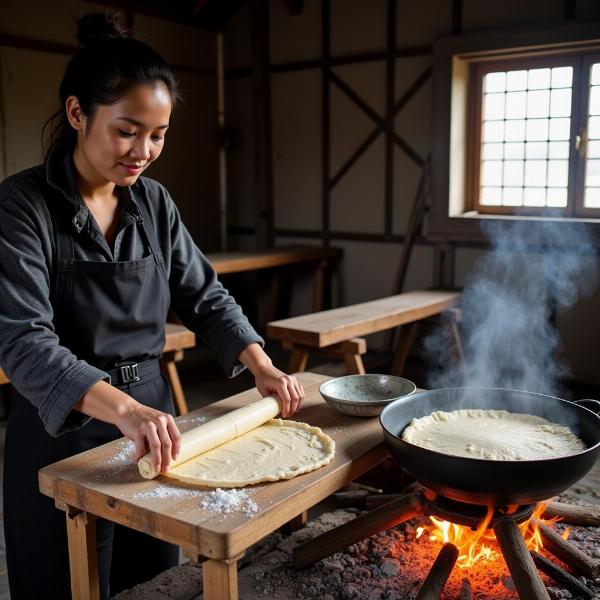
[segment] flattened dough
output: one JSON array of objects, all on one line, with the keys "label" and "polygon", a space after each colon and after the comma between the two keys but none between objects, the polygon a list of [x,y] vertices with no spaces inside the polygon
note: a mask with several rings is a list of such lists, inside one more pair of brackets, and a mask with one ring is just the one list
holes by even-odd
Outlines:
[{"label": "flattened dough", "polygon": [[335,448],[334,441],[317,427],[311,426],[305,423],[276,419],[272,419],[264,424],[230,441],[171,468],[163,475],[191,484],[215,487],[242,487],[260,482],[291,478],[316,469],[329,463],[334,456]]},{"label": "flattened dough", "polygon": [[413,419],[402,435],[403,440],[418,446],[450,455],[490,460],[516,461],[546,459],[575,454],[585,449],[585,445],[568,427],[553,423],[541,417],[527,414],[513,413],[503,410],[464,409],[450,412],[436,411],[425,417]]}]

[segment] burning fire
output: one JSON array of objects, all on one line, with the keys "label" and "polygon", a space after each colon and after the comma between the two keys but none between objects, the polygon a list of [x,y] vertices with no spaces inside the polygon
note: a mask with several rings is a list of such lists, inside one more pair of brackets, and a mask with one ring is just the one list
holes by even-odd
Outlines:
[{"label": "burning fire", "polygon": [[[468,527],[459,525],[430,516],[433,526],[417,527],[416,538],[421,538],[424,534],[428,534],[430,540],[444,543],[449,542],[455,545],[459,551],[459,556],[456,564],[463,569],[474,565],[477,561],[493,559],[497,553],[491,546],[496,540],[493,530],[488,527],[494,512],[494,507],[489,506],[484,519],[475,531]],[[549,526],[560,519],[556,518],[548,519],[540,518],[545,509],[545,503],[539,503],[535,508],[531,518],[518,526],[529,550],[539,551],[543,546],[538,527],[532,522],[533,518]],[[565,530],[563,537],[568,538],[569,530]]]}]

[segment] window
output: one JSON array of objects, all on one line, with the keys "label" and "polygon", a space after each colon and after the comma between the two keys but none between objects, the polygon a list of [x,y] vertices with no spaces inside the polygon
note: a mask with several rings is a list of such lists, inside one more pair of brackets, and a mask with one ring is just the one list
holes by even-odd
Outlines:
[{"label": "window", "polygon": [[471,209],[484,214],[540,214],[542,210],[551,209],[569,217],[600,217],[600,55],[583,54],[560,56],[495,60],[473,64],[470,119],[470,159],[467,165]]}]

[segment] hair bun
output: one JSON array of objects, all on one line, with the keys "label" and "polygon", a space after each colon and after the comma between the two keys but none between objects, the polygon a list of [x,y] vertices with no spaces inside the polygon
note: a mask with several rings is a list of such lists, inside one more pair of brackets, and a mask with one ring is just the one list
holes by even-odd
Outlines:
[{"label": "hair bun", "polygon": [[83,16],[77,20],[78,26],[77,37],[81,48],[85,47],[92,42],[110,39],[127,37],[126,32],[118,25],[118,16],[104,13],[91,13]]}]

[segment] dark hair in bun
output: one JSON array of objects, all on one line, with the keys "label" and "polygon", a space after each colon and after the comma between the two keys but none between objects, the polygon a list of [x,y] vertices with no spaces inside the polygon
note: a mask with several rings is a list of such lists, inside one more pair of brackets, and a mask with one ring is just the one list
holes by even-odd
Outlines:
[{"label": "dark hair in bun", "polygon": [[129,37],[125,31],[119,27],[116,17],[106,14],[97,13],[85,15],[79,19],[77,37],[81,48],[68,63],[59,90],[61,108],[45,122],[42,131],[42,137],[45,162],[54,150],[73,151],[78,136],[66,117],[65,104],[68,96],[76,96],[83,112],[90,121],[99,105],[111,105],[120,100],[129,90],[140,84],[155,84],[163,81],[169,91],[174,105],[179,98],[178,84],[172,71],[164,59],[147,44]]}]

